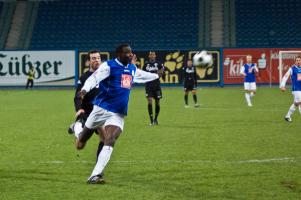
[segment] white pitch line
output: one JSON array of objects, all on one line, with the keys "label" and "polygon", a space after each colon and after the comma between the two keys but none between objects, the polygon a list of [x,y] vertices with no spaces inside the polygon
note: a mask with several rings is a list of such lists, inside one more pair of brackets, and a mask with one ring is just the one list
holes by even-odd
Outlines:
[{"label": "white pitch line", "polygon": [[222,108],[206,107],[202,107],[195,109],[198,110],[196,109],[203,110],[201,109],[206,110],[215,110],[230,111],[246,111],[247,109],[257,112],[284,112],[285,110],[286,109],[281,110],[277,109],[256,109],[255,107],[255,110],[253,106],[253,108],[247,108],[246,106],[246,109],[242,108]]},{"label": "white pitch line", "polygon": [[[127,164],[161,164],[178,163],[183,164],[194,163],[199,164],[203,163],[230,164],[236,164],[257,163],[275,163],[282,162],[286,163],[293,162],[300,162],[300,157],[284,157],[282,158],[258,159],[242,160],[233,161],[221,160],[214,161],[212,160],[130,160],[121,160],[111,161],[112,163]],[[60,164],[77,163],[96,164],[94,163],[96,162],[83,160],[73,161],[54,160],[52,161],[18,161],[8,162],[11,164],[29,164],[27,163],[34,164]],[[6,162],[1,162],[0,160],[0,164],[9,164]]]}]

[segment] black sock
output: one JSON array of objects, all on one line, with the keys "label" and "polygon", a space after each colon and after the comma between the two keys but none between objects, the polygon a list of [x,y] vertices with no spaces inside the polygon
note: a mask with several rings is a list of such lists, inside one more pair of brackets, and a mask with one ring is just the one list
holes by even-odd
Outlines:
[{"label": "black sock", "polygon": [[196,105],[197,103],[197,97],[195,93],[193,96],[193,98]]},{"label": "black sock", "polygon": [[185,105],[188,105],[188,95],[186,93],[184,97],[185,101]]},{"label": "black sock", "polygon": [[99,155],[104,145],[105,144],[101,141],[98,146],[98,148],[96,158],[96,163],[98,159],[98,157]]},{"label": "black sock", "polygon": [[156,104],[155,109],[155,120],[157,120],[160,110],[160,105]]},{"label": "black sock", "polygon": [[148,111],[151,122],[153,122],[153,117],[152,104],[148,104]]}]

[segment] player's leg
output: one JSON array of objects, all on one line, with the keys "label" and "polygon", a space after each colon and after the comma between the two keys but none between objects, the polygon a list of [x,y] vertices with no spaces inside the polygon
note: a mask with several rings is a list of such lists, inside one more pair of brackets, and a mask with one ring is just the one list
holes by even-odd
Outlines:
[{"label": "player's leg", "polygon": [[30,81],[31,80],[27,79],[26,88],[27,89],[28,89]]},{"label": "player's leg", "polygon": [[30,87],[32,90],[33,86],[34,83],[32,79],[30,82],[31,83]]},{"label": "player's leg", "polygon": [[299,91],[295,91],[293,92],[292,93],[294,98],[294,102],[290,107],[287,114],[286,113],[285,119],[286,121],[291,122],[292,120],[291,116],[295,111],[298,106],[299,108],[300,113],[301,113],[300,109],[301,101],[301,92]]},{"label": "player's leg", "polygon": [[251,98],[255,96],[256,92],[257,87],[256,89],[256,84],[257,83],[253,82],[251,83],[250,84],[250,96]]},{"label": "player's leg", "polygon": [[189,90],[186,88],[184,88],[184,98],[185,104],[185,108],[189,108],[188,102],[188,98]]},{"label": "player's leg", "polygon": [[146,87],[146,95],[148,106],[148,112],[150,120],[150,125],[153,125],[153,114],[152,103],[152,99],[153,95],[150,87]]},{"label": "player's leg", "polygon": [[158,125],[158,118],[160,111],[160,100],[162,97],[162,91],[160,86],[156,89],[155,94],[156,92],[155,99],[155,113],[154,124],[157,125]]},{"label": "player's leg", "polygon": [[113,148],[118,138],[122,132],[124,121],[123,116],[117,114],[113,114],[108,120],[107,119],[105,125],[104,140],[104,144],[103,148],[98,157],[98,160],[95,166],[89,179],[88,178],[88,183],[92,184],[99,183],[103,183],[104,181],[103,177],[102,176],[103,171],[110,159],[111,155],[113,151]]},{"label": "player's leg", "polygon": [[[76,140],[76,148],[78,149],[82,149],[85,145],[86,141],[92,136],[96,129],[104,124],[106,119],[112,115],[105,110],[97,106],[94,106],[92,111],[88,117],[85,123],[85,125],[83,129],[80,133],[78,133],[76,123],[74,129]],[[78,128],[80,128],[79,125]]]},{"label": "player's leg", "polygon": [[147,98],[148,106],[148,112],[150,121],[150,125],[153,125],[153,114],[152,101],[152,97],[148,96]]},{"label": "player's leg", "polygon": [[250,87],[251,89],[251,84],[248,82],[244,82],[245,96],[246,101],[248,106],[251,107],[252,106],[250,92],[251,94]]},{"label": "player's leg", "polygon": [[192,92],[195,105],[195,107],[199,107],[199,105],[197,99],[197,92],[196,88],[193,88]]},{"label": "player's leg", "polygon": [[85,126],[84,126],[83,130],[80,133],[76,139],[75,145],[78,150],[79,150],[83,149],[88,139],[93,135],[94,131],[93,129],[90,129]]},{"label": "player's leg", "polygon": [[158,118],[160,111],[160,98],[156,98],[155,101],[155,112],[154,125],[158,125]]},{"label": "player's leg", "polygon": [[100,126],[102,127],[98,127],[96,130],[99,136],[100,140],[97,151],[96,158],[96,163],[98,159],[98,157],[104,145],[104,137],[105,131],[104,127]]},{"label": "player's leg", "polygon": [[286,121],[291,122],[292,120],[291,116],[295,111],[298,106],[298,104],[294,103],[290,106],[290,107],[287,114],[286,113],[285,119]]},{"label": "player's leg", "polygon": [[189,108],[188,99],[189,92],[189,88],[187,87],[189,87],[187,81],[184,81],[184,96],[185,108]]},{"label": "player's leg", "polygon": [[76,117],[75,122],[71,124],[68,128],[68,133],[70,134],[74,134],[74,135],[77,139],[80,133],[83,129],[85,123],[89,115],[89,113],[85,111],[85,113],[83,113]]}]

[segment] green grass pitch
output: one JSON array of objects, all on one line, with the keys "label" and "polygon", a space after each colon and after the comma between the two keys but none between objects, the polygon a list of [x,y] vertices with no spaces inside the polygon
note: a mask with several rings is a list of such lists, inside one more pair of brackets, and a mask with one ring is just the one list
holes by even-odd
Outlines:
[{"label": "green grass pitch", "polygon": [[[159,126],[149,126],[146,101],[143,88],[136,88],[132,91],[129,107],[129,114],[125,121],[124,131],[116,144],[110,161],[105,171],[106,185],[87,185],[86,181],[94,166],[98,137],[93,135],[83,151],[75,151],[73,136],[67,134],[67,128],[74,118],[73,101],[74,90],[35,90],[31,91],[17,90],[0,90],[0,200],[21,199],[51,199],[55,200],[94,199],[146,199],[150,200],[165,199],[288,199],[301,199],[301,118],[298,109],[294,114],[292,123],[285,122],[283,118],[292,102],[291,92],[282,93],[276,88],[268,88],[260,87],[253,101],[254,107],[250,108],[246,106],[242,87],[233,88],[203,88],[198,91],[198,97],[201,105],[200,109],[184,108],[182,88],[163,88],[163,98],[161,102],[161,113],[159,117]],[[192,95],[188,97],[192,105]]]}]

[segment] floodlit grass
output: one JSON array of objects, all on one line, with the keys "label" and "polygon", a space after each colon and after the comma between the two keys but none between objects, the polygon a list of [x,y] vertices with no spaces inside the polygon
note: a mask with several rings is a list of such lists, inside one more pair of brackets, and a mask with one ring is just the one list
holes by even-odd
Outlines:
[{"label": "floodlit grass", "polygon": [[[74,118],[73,101],[74,90],[35,90],[31,91],[15,90],[0,90],[0,199],[60,199],[64,200],[73,199],[222,199],[301,199],[301,118],[297,109],[294,115],[292,124],[285,122],[283,118],[292,102],[291,92],[282,93],[276,88],[259,88],[258,93],[253,100],[254,108],[247,107],[242,89],[238,88],[203,88],[199,90],[198,95],[201,106],[199,109],[192,108],[184,108],[184,100],[182,88],[163,88],[163,98],[161,102],[161,112],[159,118],[159,126],[149,126],[145,96],[142,88],[133,88],[129,108],[129,114],[125,121],[125,129],[115,146],[110,162],[105,171],[106,185],[87,185],[86,180],[94,167],[98,140],[97,135],[91,138],[83,151],[75,151],[73,136],[67,134],[67,128]],[[188,97],[192,104],[192,95]]]}]

